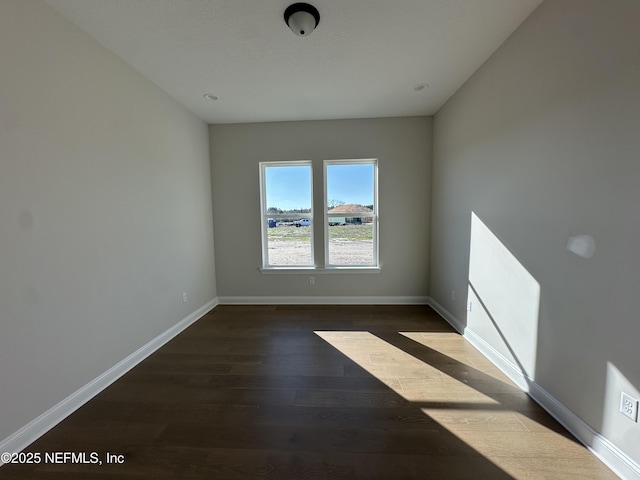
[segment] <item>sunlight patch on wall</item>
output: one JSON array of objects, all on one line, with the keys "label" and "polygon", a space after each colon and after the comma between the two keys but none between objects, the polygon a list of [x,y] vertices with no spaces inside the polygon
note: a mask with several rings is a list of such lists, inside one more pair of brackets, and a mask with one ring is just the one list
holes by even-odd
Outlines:
[{"label": "sunlight patch on wall", "polygon": [[535,371],[540,293],[540,285],[536,280],[486,225],[472,211],[471,220],[467,327],[482,338],[521,371],[525,378],[534,379]]}]

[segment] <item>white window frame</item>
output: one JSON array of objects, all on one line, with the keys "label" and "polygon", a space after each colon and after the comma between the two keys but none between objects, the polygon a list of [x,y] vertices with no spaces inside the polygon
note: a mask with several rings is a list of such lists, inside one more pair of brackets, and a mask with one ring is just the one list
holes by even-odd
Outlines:
[{"label": "white window frame", "polygon": [[[379,258],[379,216],[378,212],[379,208],[378,187],[378,159],[344,159],[340,160],[323,160],[323,171],[324,193],[323,197],[324,227],[324,254],[325,268],[330,269],[379,269],[380,265]],[[354,212],[354,216],[364,216],[373,218],[373,264],[330,264],[329,259],[329,219],[333,217],[342,217],[342,214],[328,214],[328,186],[327,181],[328,177],[327,172],[329,166],[336,165],[357,165],[360,164],[369,164],[373,165],[373,212]]]},{"label": "white window frame", "polygon": [[[301,269],[306,270],[315,268],[315,257],[313,221],[313,205],[314,201],[313,188],[313,166],[311,161],[303,160],[299,161],[288,161],[260,162],[260,197],[261,219],[262,255],[262,270],[270,270],[287,269],[292,270]],[[271,218],[278,220],[279,219],[291,218],[291,214],[270,214],[266,211],[268,207],[266,197],[267,192],[266,183],[266,169],[270,167],[293,167],[296,166],[308,166],[310,171],[310,185],[311,205],[310,203],[311,212],[307,214],[304,213],[296,214],[299,219],[308,218],[310,222],[309,226],[311,238],[311,264],[292,265],[284,264],[270,264],[268,253],[268,220]]]}]

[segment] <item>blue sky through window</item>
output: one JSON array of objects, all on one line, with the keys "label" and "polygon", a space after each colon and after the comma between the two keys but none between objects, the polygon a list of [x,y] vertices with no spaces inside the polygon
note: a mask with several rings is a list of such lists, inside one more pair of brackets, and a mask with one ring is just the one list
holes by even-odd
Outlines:
[{"label": "blue sky through window", "polygon": [[373,184],[374,166],[371,164],[352,164],[348,165],[327,165],[327,200],[330,202],[334,200],[342,201],[346,204],[372,205],[374,189]]},{"label": "blue sky through window", "polygon": [[311,209],[311,166],[278,166],[276,167],[268,167],[265,172],[267,208],[275,207],[283,210],[302,209]]},{"label": "blue sky through window", "polygon": [[[265,175],[267,208],[275,207],[283,210],[302,209],[311,209],[311,167],[307,165],[299,166],[274,166],[265,168]],[[349,204],[372,205],[374,190],[373,178],[374,174],[374,164],[359,164],[341,165],[327,165],[327,201],[337,200]]]}]

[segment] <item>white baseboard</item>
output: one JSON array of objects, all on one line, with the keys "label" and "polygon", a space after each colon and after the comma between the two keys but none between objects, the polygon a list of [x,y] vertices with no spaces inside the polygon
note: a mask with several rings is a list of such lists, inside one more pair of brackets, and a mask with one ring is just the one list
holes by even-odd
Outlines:
[{"label": "white baseboard", "polygon": [[529,395],[542,407],[582,443],[597,457],[615,473],[623,479],[632,480],[640,480],[640,466],[606,438],[597,432],[571,411],[537,383],[533,382],[530,386]]},{"label": "white baseboard", "polygon": [[219,305],[330,305],[344,305],[348,304],[357,305],[400,305],[405,304],[420,305],[424,305],[428,304],[429,297],[423,296],[222,296],[218,297]]},{"label": "white baseboard", "polygon": [[519,388],[530,394],[530,387],[535,381],[527,376],[519,369],[517,365],[496,350],[470,328],[466,327],[463,336],[478,350],[515,383]]},{"label": "white baseboard", "polygon": [[[21,428],[10,436],[0,442],[0,452],[19,452],[40,437],[115,381],[203,316],[218,304],[217,299],[213,299],[185,318],[159,335],[118,363]],[[5,462],[0,462],[0,466]]]},{"label": "white baseboard", "polygon": [[464,334],[465,327],[463,323],[459,321],[456,317],[447,310],[444,307],[431,297],[427,297],[428,299],[427,304],[430,306],[452,326],[456,331],[462,335]]},{"label": "white baseboard", "polygon": [[640,465],[630,458],[616,446],[603,436],[597,432],[531,378],[525,376],[517,366],[487,343],[477,334],[461,322],[431,297],[428,304],[470,342],[479,351],[554,418],[606,465],[621,478],[629,480],[640,480]]}]

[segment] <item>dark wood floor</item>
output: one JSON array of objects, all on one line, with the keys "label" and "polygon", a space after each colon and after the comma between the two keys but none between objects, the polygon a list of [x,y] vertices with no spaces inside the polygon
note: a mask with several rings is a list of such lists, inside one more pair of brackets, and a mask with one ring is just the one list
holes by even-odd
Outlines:
[{"label": "dark wood floor", "polygon": [[[0,470],[0,478],[15,479],[334,479],[606,479],[617,478],[431,310],[422,306],[220,306],[182,333],[25,450],[43,455],[48,452],[97,452],[103,465],[77,464],[4,465]],[[106,463],[106,453],[123,456],[124,463]]]}]

